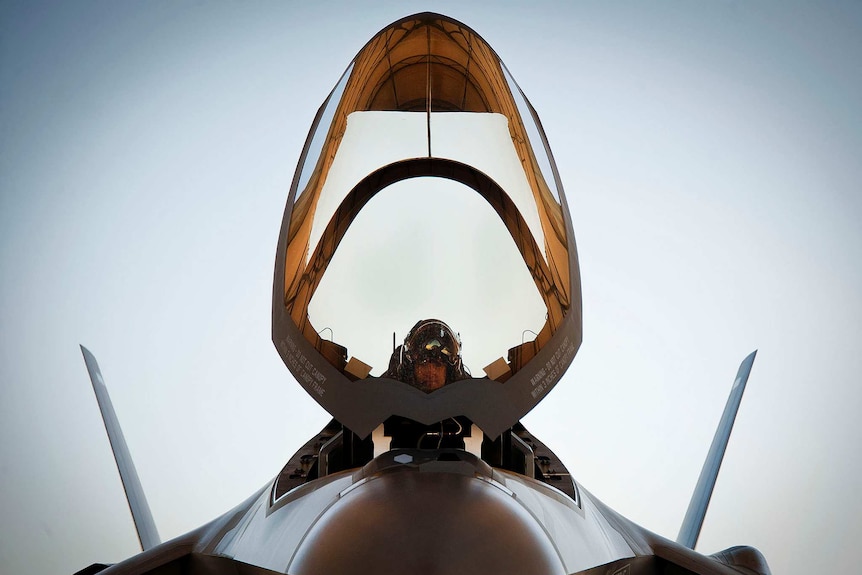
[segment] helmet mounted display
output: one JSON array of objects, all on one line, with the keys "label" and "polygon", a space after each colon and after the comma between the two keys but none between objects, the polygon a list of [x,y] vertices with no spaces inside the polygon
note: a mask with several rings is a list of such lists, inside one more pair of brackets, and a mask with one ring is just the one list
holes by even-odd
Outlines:
[{"label": "helmet mounted display", "polygon": [[438,320],[425,320],[416,324],[406,338],[402,351],[404,358],[408,361],[415,363],[427,361],[436,361],[453,365],[459,364],[461,359],[461,347],[458,335],[454,334],[449,326]]}]

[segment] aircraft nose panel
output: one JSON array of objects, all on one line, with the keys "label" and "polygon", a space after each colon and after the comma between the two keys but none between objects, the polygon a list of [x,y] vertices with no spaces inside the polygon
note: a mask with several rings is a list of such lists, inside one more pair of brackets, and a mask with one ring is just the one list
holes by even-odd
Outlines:
[{"label": "aircraft nose panel", "polygon": [[[298,165],[286,207],[277,251],[273,296],[273,340],[288,368],[303,386],[332,415],[362,437],[392,414],[430,423],[457,415],[467,416],[492,437],[516,422],[558,382],[581,342],[581,304],[577,254],[568,209],[552,156],[538,118],[496,53],[471,28],[441,15],[425,13],[405,18],[383,29],[359,52],[317,114]],[[447,368],[417,364],[407,351],[411,327],[431,318],[448,325],[444,336],[458,339],[459,354],[438,358]]]},{"label": "aircraft nose panel", "polygon": [[480,573],[550,575],[565,573],[561,559],[541,526],[512,496],[489,482],[465,474],[424,472],[405,467],[377,476],[346,493],[324,513],[303,541],[288,569],[292,575],[413,574],[447,574]]}]

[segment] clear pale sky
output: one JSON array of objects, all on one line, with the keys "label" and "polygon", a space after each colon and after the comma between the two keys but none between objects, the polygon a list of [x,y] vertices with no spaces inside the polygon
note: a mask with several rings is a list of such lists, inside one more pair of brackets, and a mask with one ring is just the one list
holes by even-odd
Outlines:
[{"label": "clear pale sky", "polygon": [[292,380],[270,341],[271,278],[276,240],[293,171],[314,114],[355,53],[383,26],[408,14],[429,9],[460,19],[494,46],[540,115],[566,188],[580,254],[584,296],[584,344],[564,380],[526,419],[527,426],[560,455],[580,483],[610,506],[653,531],[674,539],[739,363],[751,350],[760,349],[697,550],[710,553],[741,543],[759,547],[776,573],[853,572],[862,531],[860,390],[862,321],[862,7],[859,3],[737,2],[424,3],[176,2],[3,2],[0,6],[0,546],[0,572],[69,574],[93,562],[116,562],[136,552],[136,536],[78,345],[87,345],[99,360],[163,540],[179,535],[230,509],[274,476],[293,452],[329,418]]}]

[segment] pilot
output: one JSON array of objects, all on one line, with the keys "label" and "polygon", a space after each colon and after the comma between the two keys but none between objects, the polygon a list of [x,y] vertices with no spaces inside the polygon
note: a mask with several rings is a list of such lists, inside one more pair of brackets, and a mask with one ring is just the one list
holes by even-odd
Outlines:
[{"label": "pilot", "polygon": [[438,389],[452,382],[471,377],[462,364],[459,336],[444,322],[435,319],[421,320],[410,330],[403,343],[395,349],[390,360],[389,368],[382,376],[400,380],[428,393]]}]

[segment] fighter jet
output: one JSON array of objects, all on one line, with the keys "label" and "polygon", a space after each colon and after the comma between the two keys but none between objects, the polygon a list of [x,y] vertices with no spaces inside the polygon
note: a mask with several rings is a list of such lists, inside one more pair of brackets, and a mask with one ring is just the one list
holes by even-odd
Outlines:
[{"label": "fighter jet", "polygon": [[494,50],[472,28],[440,14],[420,13],[387,25],[358,52],[315,116],[290,188],[277,247],[273,286],[272,341],[294,379],[334,418],[293,456],[271,482],[226,514],[186,535],[161,544],[94,356],[83,349],[144,552],[112,566],[94,565],[80,572],[112,574],[220,573],[313,575],[503,573],[539,575],[606,574],[769,574],[761,553],[741,546],[708,556],[693,551],[755,354],[742,363],[677,543],[632,523],[601,503],[573,478],[557,456],[519,422],[562,378],[582,342],[581,292],[577,250],[568,204],[540,119]]}]

